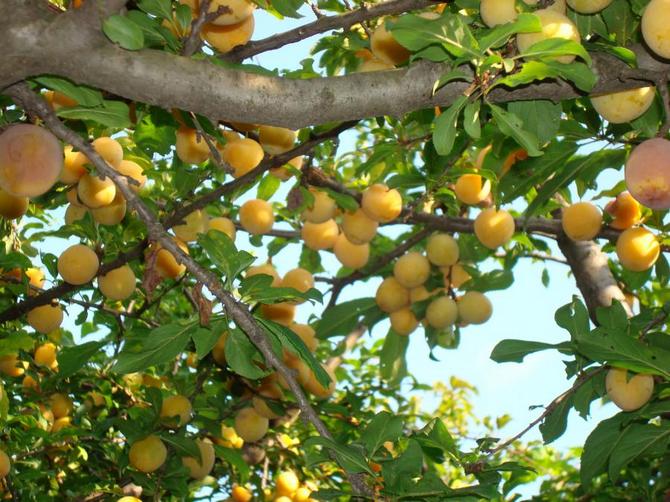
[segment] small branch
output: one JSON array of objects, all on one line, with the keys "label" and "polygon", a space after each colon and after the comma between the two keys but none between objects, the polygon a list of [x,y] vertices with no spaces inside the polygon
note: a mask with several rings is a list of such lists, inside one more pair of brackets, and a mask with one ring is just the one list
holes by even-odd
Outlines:
[{"label": "small branch", "polygon": [[200,123],[195,113],[191,113],[191,117],[199,135],[203,138],[207,145],[210,151],[211,156],[218,168],[227,173],[231,175],[234,171],[232,167],[223,161],[220,153],[215,144],[209,135],[205,132]]},{"label": "small branch", "polygon": [[659,131],[657,137],[666,138],[670,129],[670,93],[668,88],[669,82],[669,76],[668,72],[664,72],[660,78],[656,82],[656,86],[662,99],[664,111],[665,119]]},{"label": "small branch", "polygon": [[543,413],[526,427],[518,433],[504,442],[500,444],[488,452],[489,457],[503,450],[514,442],[519,439],[541,422],[559,406],[563,400],[574,394],[577,390],[592,378],[606,370],[607,366],[601,366],[590,373],[583,373],[577,378],[572,387],[553,399],[551,403],[546,407]]},{"label": "small branch", "polygon": [[321,17],[315,21],[294,29],[259,40],[250,42],[233,50],[221,58],[232,61],[240,61],[259,54],[265,52],[283,47],[289,44],[295,43],[318,34],[337,29],[347,29],[354,25],[364,21],[386,15],[398,14],[412,10],[422,9],[437,4],[434,0],[393,0],[368,7],[364,6],[347,14]]},{"label": "small branch", "polygon": [[[528,258],[541,261],[549,261],[565,265],[569,264],[566,259],[555,256],[549,254],[538,252],[530,252],[523,254],[513,256],[515,257],[524,258]],[[506,258],[509,256],[505,251],[495,253],[495,257],[501,259]]]},{"label": "small branch", "polygon": [[[202,44],[202,40],[200,34],[202,28],[208,20],[207,12],[210,4],[210,0],[200,0],[198,14],[192,21],[189,35],[185,39],[182,50],[182,56],[189,57],[199,50]],[[230,10],[227,6],[226,10]]]}]

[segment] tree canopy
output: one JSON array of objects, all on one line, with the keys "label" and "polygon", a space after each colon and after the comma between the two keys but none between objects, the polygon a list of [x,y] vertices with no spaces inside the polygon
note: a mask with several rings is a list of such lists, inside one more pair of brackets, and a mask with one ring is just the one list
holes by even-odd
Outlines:
[{"label": "tree canopy", "polygon": [[[376,3],[338,0],[5,0],[0,5],[0,226],[4,245],[0,251],[0,496],[5,500],[225,500],[292,502],[320,500],[439,501],[514,500],[539,479],[536,500],[669,500],[670,488],[670,344],[667,331],[669,266],[666,213],[670,206],[670,0],[453,0],[389,0]],[[562,343],[506,338],[489,355],[497,363],[522,363],[532,353],[549,350],[565,364],[566,390],[537,412],[537,418],[512,437],[500,437],[509,416],[477,417],[471,403],[474,387],[456,377],[429,385],[408,372],[406,354],[410,338],[426,340],[426,359],[455,350],[471,325],[486,324],[495,308],[486,293],[515,287],[515,268],[522,259],[568,266],[577,288],[551,320],[566,332]],[[571,409],[587,419],[594,401],[611,400],[622,411],[593,425],[585,444],[564,452],[550,445],[567,431]],[[262,67],[253,57],[312,38],[311,56],[288,69]],[[275,15],[276,34],[252,40],[256,16]],[[422,407],[416,395],[426,390],[438,397],[435,410]],[[374,297],[358,286],[376,278],[379,283]],[[527,441],[525,434],[538,425],[543,441]],[[282,20],[315,16],[288,30]]]}]

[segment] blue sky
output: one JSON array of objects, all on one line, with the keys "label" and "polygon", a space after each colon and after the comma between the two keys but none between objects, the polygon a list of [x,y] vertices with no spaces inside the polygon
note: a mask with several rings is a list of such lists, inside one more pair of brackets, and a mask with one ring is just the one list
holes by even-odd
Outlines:
[{"label": "blue sky", "polygon": [[[448,382],[450,376],[454,375],[475,385],[479,392],[473,399],[476,416],[510,414],[513,418],[503,431],[505,437],[515,434],[540,414],[541,410],[528,410],[531,406],[547,404],[568,387],[560,354],[553,352],[544,352],[528,357],[523,364],[508,363],[499,365],[488,358],[491,351],[500,340],[507,338],[530,339],[553,343],[566,340],[568,336],[553,320],[555,310],[569,301],[577,291],[565,265],[553,263],[535,263],[523,259],[514,270],[516,281],[510,289],[488,294],[494,306],[492,319],[482,326],[470,326],[462,330],[461,344],[457,350],[436,349],[435,354],[440,361],[431,361],[428,356],[428,347],[420,329],[411,335],[408,357],[409,371],[420,381],[431,383],[437,380]],[[561,449],[582,444],[597,422],[616,413],[614,406],[594,403],[591,420],[585,422],[573,412],[565,435],[554,443]],[[255,62],[269,68],[291,69],[299,67],[299,61],[309,56],[309,50],[317,38],[313,38],[257,57]],[[256,32],[253,38],[258,39],[312,21],[314,17],[310,10],[304,9],[306,16],[301,20],[279,20],[261,11],[256,12]],[[373,295],[381,279],[375,278],[364,283],[360,282],[346,289],[340,297],[340,301]],[[282,252],[274,263],[282,274],[297,266],[300,247],[292,245]],[[237,241],[238,247],[247,249],[259,255],[259,262],[264,260],[263,249],[250,247],[245,235],[240,231]],[[42,250],[57,254],[68,245],[65,241],[53,239],[44,244]],[[324,267],[334,273],[340,266],[331,253],[322,253]],[[372,339],[383,337],[388,329],[388,323],[382,322],[373,330]],[[621,177],[616,172],[603,177],[604,185],[611,188]],[[434,396],[425,393],[422,397],[426,409],[431,409],[437,403]],[[548,288],[541,284],[541,273],[546,266],[552,278]],[[66,327],[74,330],[73,321],[79,309],[70,307]],[[351,138],[344,135],[340,152],[351,150],[353,143]],[[306,305],[299,308],[299,320],[306,320],[310,314]],[[537,427],[526,435],[526,439],[539,439]],[[275,196],[273,200],[282,200],[285,188]],[[63,218],[61,214],[54,219],[56,225]],[[400,229],[392,229],[383,232],[395,232]],[[530,494],[526,488],[524,495]]]}]

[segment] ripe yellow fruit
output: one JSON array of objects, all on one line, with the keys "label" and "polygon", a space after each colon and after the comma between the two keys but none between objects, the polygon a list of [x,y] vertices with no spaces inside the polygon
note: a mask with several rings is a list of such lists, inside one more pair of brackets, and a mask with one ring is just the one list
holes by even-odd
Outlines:
[{"label": "ripe yellow fruit", "polygon": [[180,395],[174,395],[163,399],[160,414],[161,418],[168,419],[171,427],[180,427],[189,422],[191,418],[192,408],[191,404],[187,397]]},{"label": "ripe yellow fruit", "polygon": [[425,283],[430,274],[430,262],[425,256],[418,252],[409,252],[397,259],[393,270],[394,276],[400,285],[407,289],[415,288]]},{"label": "ripe yellow fruit", "polygon": [[364,244],[369,242],[373,239],[377,232],[378,226],[378,222],[368,217],[361,208],[352,213],[348,212],[344,213],[342,220],[342,230],[349,241],[353,244]]},{"label": "ripe yellow fruit", "polygon": [[337,224],[334,220],[330,219],[322,223],[315,223],[305,222],[301,230],[301,237],[307,247],[314,250],[330,249],[334,246],[339,234],[339,230]]},{"label": "ripe yellow fruit", "polygon": [[362,62],[356,71],[359,72],[369,72],[389,70],[396,68],[394,65],[383,61],[375,57],[372,57]]},{"label": "ripe yellow fruit", "polygon": [[87,173],[86,164],[90,163],[87,157],[81,152],[75,152],[70,144],[64,148],[64,160],[63,169],[60,174],[59,181],[65,184],[76,184],[82,176]]},{"label": "ripe yellow fruit", "polygon": [[445,267],[441,269],[443,273],[444,277],[444,287],[448,289],[450,288],[454,288],[458,289],[466,282],[471,278],[470,274],[465,270],[461,264],[457,263],[451,267]]},{"label": "ripe yellow fruit", "polygon": [[627,369],[611,368],[606,375],[606,388],[608,397],[623,411],[632,411],[640,408],[649,401],[654,389],[654,380],[652,375],[644,374],[638,374],[629,379]]},{"label": "ripe yellow fruit", "polygon": [[299,480],[296,474],[292,470],[289,470],[278,473],[276,477],[275,482],[276,493],[281,496],[291,496],[297,491],[300,486]]},{"label": "ripe yellow fruit", "polygon": [[312,371],[307,370],[308,373],[307,378],[301,381],[306,390],[318,399],[326,399],[333,395],[336,389],[337,379],[333,369],[322,363],[321,365],[331,379],[327,387],[321,385]]},{"label": "ripe yellow fruit", "polygon": [[640,223],[642,215],[640,205],[629,192],[625,191],[617,195],[616,199],[609,202],[604,210],[614,218],[609,226],[616,229],[624,230]]},{"label": "ripe yellow fruit", "polygon": [[26,213],[29,205],[29,199],[26,197],[18,197],[10,194],[0,188],[0,216],[10,220],[19,218]]},{"label": "ripe yellow fruit", "polygon": [[454,192],[459,201],[465,204],[472,205],[476,205],[481,203],[489,196],[491,189],[491,185],[490,181],[477,174],[469,173],[460,176],[454,186]]},{"label": "ripe yellow fruit", "polygon": [[410,303],[412,304],[420,302],[429,298],[432,294],[423,285],[413,288],[409,291],[409,295]]},{"label": "ripe yellow fruit", "polygon": [[124,300],[131,296],[135,290],[136,282],[136,278],[135,274],[130,266],[126,264],[118,268],[111,270],[105,274],[98,277],[98,286],[102,294],[109,300],[118,301]]},{"label": "ripe yellow fruit", "polygon": [[375,300],[380,309],[385,312],[391,313],[409,305],[409,291],[400,284],[395,277],[388,277],[382,281],[376,292]]},{"label": "ripe yellow fruit", "polygon": [[90,248],[81,244],[76,244],[68,248],[62,253],[58,259],[57,267],[60,275],[68,284],[79,285],[86,284],[94,278],[99,268],[99,259],[95,252]]},{"label": "ripe yellow fruit", "polygon": [[269,304],[265,304],[261,305],[261,312],[264,317],[268,319],[276,322],[285,326],[289,326],[293,321],[295,316],[296,306],[290,303],[282,302],[283,303]]},{"label": "ripe yellow fruit", "polygon": [[145,438],[135,442],[131,445],[129,453],[129,461],[131,466],[140,471],[146,473],[154,472],[162,466],[167,457],[167,448],[161,439],[154,435],[150,435]]},{"label": "ripe yellow fruit", "polygon": [[11,462],[9,457],[4,450],[0,449],[0,479],[4,478],[9,474],[11,467]]},{"label": "ripe yellow fruit", "polygon": [[656,93],[656,89],[653,85],[630,90],[590,97],[591,103],[598,114],[604,119],[611,123],[618,124],[630,122],[636,119],[645,113],[652,104]]},{"label": "ripe yellow fruit", "polygon": [[77,221],[83,219],[88,211],[87,207],[79,207],[69,203],[64,216],[65,224],[70,225]]},{"label": "ripe yellow fruit", "polygon": [[[542,31],[531,33],[519,33],[517,36],[517,45],[519,50],[522,54],[528,50],[533,44],[547,39],[556,38],[571,40],[578,43],[581,41],[577,26],[565,15],[555,10],[547,9],[540,9],[532,13],[539,17],[542,25]],[[556,57],[556,61],[567,64],[571,63],[575,58],[574,54]]]},{"label": "ripe yellow fruit", "polygon": [[260,416],[251,406],[240,410],[236,415],[234,421],[234,427],[237,434],[246,442],[254,442],[259,440],[264,437],[268,430],[269,426],[269,420],[265,417]]},{"label": "ripe yellow fruit", "polygon": [[480,15],[485,24],[489,27],[493,27],[502,24],[513,22],[516,18],[517,14],[514,0],[481,0],[480,5]]},{"label": "ripe yellow fruit", "polygon": [[59,393],[55,393],[50,396],[51,411],[54,417],[54,418],[58,419],[69,415],[72,413],[74,406],[72,400],[67,396],[63,394]]},{"label": "ripe yellow fruit", "polygon": [[411,309],[407,307],[389,313],[389,316],[391,326],[395,332],[399,335],[405,336],[411,334],[418,326],[419,322]]},{"label": "ripe yellow fruit", "polygon": [[258,235],[266,233],[271,230],[274,223],[274,215],[272,207],[267,201],[259,199],[253,199],[245,202],[240,208],[239,213],[241,227],[251,234]]},{"label": "ripe yellow fruit", "polygon": [[87,207],[93,209],[109,205],[113,202],[116,195],[116,187],[112,179],[107,177],[104,180],[97,176],[86,173],[82,176],[77,185],[77,198]]},{"label": "ripe yellow fruit", "polygon": [[363,193],[361,205],[362,209],[369,218],[382,223],[390,222],[398,217],[402,211],[402,198],[399,192],[394,189],[390,189],[384,184],[378,183],[367,188]]},{"label": "ripe yellow fruit", "polygon": [[216,458],[214,448],[210,440],[206,438],[204,439],[195,439],[200,453],[200,460],[193,457],[183,457],[182,460],[183,465],[188,468],[190,477],[194,479],[200,480],[206,477],[212,471]]},{"label": "ripe yellow fruit", "polygon": [[563,208],[561,221],[563,230],[570,239],[577,241],[584,241],[594,239],[600,231],[602,226],[602,215],[599,209],[591,203],[587,202],[579,202],[567,207]]},{"label": "ripe yellow fruit", "polygon": [[647,5],[642,15],[641,24],[641,30],[643,38],[647,45],[654,53],[663,58],[670,59],[670,25],[669,21],[670,5],[670,0],[652,0]]},{"label": "ripe yellow fruit", "polygon": [[[117,170],[123,159],[123,150],[121,144],[113,138],[107,137],[98,137],[91,144],[92,148],[113,168]],[[92,164],[90,160],[87,163]]]},{"label": "ripe yellow fruit", "polygon": [[229,52],[238,45],[243,45],[248,42],[253,34],[255,26],[254,16],[249,16],[244,20],[236,24],[224,26],[220,26],[210,23],[204,25],[201,31],[201,37],[215,49],[222,54]]},{"label": "ripe yellow fruit", "polygon": [[[173,254],[168,250],[158,246],[158,250],[156,254],[155,265],[157,271],[161,277],[175,279],[182,275],[186,271],[186,266],[177,261]],[[186,244],[178,239],[175,239],[175,243],[188,255],[188,248]]]},{"label": "ripe yellow fruit", "polygon": [[237,433],[233,427],[229,427],[222,423],[221,426],[221,434],[222,438],[219,443],[220,444],[225,447],[239,449],[244,445],[244,440],[236,434]]},{"label": "ripe yellow fruit", "polygon": [[250,502],[253,497],[252,493],[246,488],[238,485],[234,485],[231,493],[232,499],[236,502]]},{"label": "ripe yellow fruit", "polygon": [[30,286],[37,288],[43,288],[45,276],[44,272],[41,269],[32,267],[25,270],[25,274],[29,281]]},{"label": "ripe yellow fruit", "polygon": [[0,188],[12,195],[19,197],[36,197],[49,191],[58,179],[63,167],[63,151],[57,138],[50,132],[44,128],[29,124],[16,124],[8,127],[0,135]]},{"label": "ripe yellow fruit", "polygon": [[0,356],[0,372],[6,376],[12,377],[16,377],[20,376],[24,374],[25,370],[28,366],[28,362],[20,361],[18,358],[18,354],[8,354]]},{"label": "ripe yellow fruit", "polygon": [[204,138],[202,138],[196,130],[185,127],[181,127],[177,130],[176,137],[176,154],[181,161],[187,164],[199,164],[206,161],[210,155],[210,150]]},{"label": "ripe yellow fruit", "polygon": [[133,496],[124,496],[117,500],[117,502],[142,502],[141,499],[138,498]]},{"label": "ripe yellow fruit", "polygon": [[474,228],[475,234],[480,242],[485,246],[491,249],[494,249],[505,244],[510,241],[514,233],[515,225],[513,217],[505,210],[497,210],[494,208],[489,208],[480,212],[476,218],[474,224]]},{"label": "ripe yellow fruit", "polygon": [[626,230],[619,235],[616,245],[616,253],[622,266],[629,270],[637,272],[645,271],[654,265],[660,254],[660,246],[656,237],[652,232],[640,227],[634,227]]},{"label": "ripe yellow fruit", "polygon": [[442,296],[433,300],[428,306],[426,310],[426,319],[430,326],[438,329],[442,329],[455,324],[458,319],[458,305],[453,299],[447,296]]},{"label": "ripe yellow fruit", "polygon": [[593,14],[598,12],[602,10],[608,6],[613,0],[567,0],[568,5],[577,12],[581,14]]},{"label": "ripe yellow fruit", "polygon": [[[248,0],[212,0],[209,5],[208,10],[209,13],[215,13],[222,6],[227,7],[228,11],[227,11],[216,18],[211,23],[222,26],[232,25],[240,22],[252,15],[256,5]],[[196,5],[199,5],[196,0]]]},{"label": "ripe yellow fruit", "polygon": [[146,185],[147,178],[144,174],[141,166],[135,162],[130,160],[122,160],[117,169],[117,172],[135,181],[137,183],[127,182],[128,186],[134,191],[137,192]]},{"label": "ripe yellow fruit", "polygon": [[53,369],[58,366],[57,357],[58,350],[56,346],[51,342],[47,342],[37,347],[34,352],[33,357],[35,364],[40,367],[47,367]]},{"label": "ripe yellow fruit", "polygon": [[310,188],[309,190],[315,199],[309,207],[303,211],[302,216],[303,220],[312,223],[322,223],[334,217],[336,213],[337,209],[335,201],[329,197],[326,192]]},{"label": "ripe yellow fruit", "polygon": [[111,204],[102,207],[90,209],[93,218],[98,224],[111,226],[119,224],[125,218],[127,207],[126,200],[118,190]]},{"label": "ripe yellow fruit", "polygon": [[232,141],[228,141],[224,146],[221,153],[222,159],[233,168],[233,177],[238,178],[252,170],[260,164],[264,156],[264,151],[260,144],[254,140],[249,138],[242,138]]},{"label": "ripe yellow fruit", "polygon": [[[310,289],[314,287],[314,277],[310,272],[302,268],[295,268],[286,273],[281,282],[281,287],[292,288],[297,290],[302,293],[306,293]],[[296,304],[304,303],[305,299],[299,299],[295,300]]]},{"label": "ripe yellow fruit", "polygon": [[38,332],[43,334],[47,334],[59,328],[63,320],[63,314],[61,306],[58,304],[53,305],[48,304],[42,306],[36,307],[30,310],[27,314],[27,321],[30,326]]},{"label": "ripe yellow fruit", "polygon": [[333,247],[334,254],[339,262],[344,266],[355,270],[363,267],[368,263],[369,257],[369,243],[357,244],[351,243],[344,233],[338,234],[338,236]]},{"label": "ripe yellow fruit", "polygon": [[184,223],[173,227],[173,230],[178,239],[184,242],[193,242],[197,240],[198,235],[207,232],[209,225],[209,218],[205,211],[197,210],[187,215],[184,219]]},{"label": "ripe yellow fruit", "polygon": [[441,267],[454,265],[458,262],[459,256],[459,251],[458,242],[451,235],[443,233],[437,233],[430,236],[426,245],[426,252],[428,260],[434,265]]},{"label": "ripe yellow fruit", "polygon": [[[282,181],[286,181],[292,176],[292,172],[284,165],[284,166],[272,168],[269,170],[270,174]],[[303,158],[301,155],[290,160],[287,164],[291,166],[297,170],[301,170],[303,163]]]},{"label": "ripe yellow fruit", "polygon": [[656,137],[642,142],[634,148],[626,162],[625,169],[625,182],[630,194],[641,204],[655,210],[662,210],[670,208],[670,141],[660,137]]},{"label": "ripe yellow fruit", "polygon": [[398,43],[393,37],[391,32],[385,27],[386,19],[382,19],[378,27],[374,30],[370,39],[370,47],[373,54],[376,58],[388,64],[396,66],[404,63],[408,60],[410,53],[407,49]]},{"label": "ripe yellow fruit", "polygon": [[209,219],[209,229],[217,230],[224,233],[234,242],[236,237],[236,229],[234,223],[229,218],[223,217],[217,217]]},{"label": "ripe yellow fruit", "polygon": [[492,305],[489,299],[483,293],[475,291],[469,291],[459,298],[457,303],[459,320],[467,324],[481,324],[487,321],[492,316]]},{"label": "ripe yellow fruit", "polygon": [[86,208],[86,206],[79,200],[78,193],[78,188],[75,186],[67,191],[66,193],[66,197],[69,203],[73,205],[73,206]]},{"label": "ripe yellow fruit", "polygon": [[72,418],[69,416],[64,416],[55,420],[51,427],[50,432],[56,433],[66,428],[71,426]]},{"label": "ripe yellow fruit", "polygon": [[216,363],[221,366],[225,366],[226,362],[225,353],[225,346],[228,335],[228,332],[223,332],[225,333],[221,334],[216,343],[212,349],[212,356]]},{"label": "ripe yellow fruit", "polygon": [[266,263],[264,264],[250,267],[246,272],[246,277],[251,277],[257,275],[266,275],[270,276],[274,279],[271,284],[272,287],[279,287],[281,283],[281,280],[278,273],[275,268],[271,263]]},{"label": "ripe yellow fruit", "polygon": [[280,127],[261,125],[259,128],[259,141],[264,151],[271,155],[278,155],[286,152],[292,149],[294,145],[297,136],[296,131]]},{"label": "ripe yellow fruit", "polygon": [[315,330],[311,326],[304,324],[295,323],[291,323],[289,327],[293,332],[297,334],[311,352],[315,352],[318,346],[318,341],[316,337]]},{"label": "ripe yellow fruit", "polygon": [[40,388],[38,380],[37,380],[30,375],[25,375],[22,381],[22,387],[27,390],[31,390],[34,392],[39,392]]},{"label": "ripe yellow fruit", "polygon": [[[56,111],[64,107],[70,107],[78,105],[77,101],[64,94],[57,91],[48,90],[43,93],[43,97],[53,110]],[[77,0],[73,1],[73,8],[78,1],[80,3],[84,0]]]}]

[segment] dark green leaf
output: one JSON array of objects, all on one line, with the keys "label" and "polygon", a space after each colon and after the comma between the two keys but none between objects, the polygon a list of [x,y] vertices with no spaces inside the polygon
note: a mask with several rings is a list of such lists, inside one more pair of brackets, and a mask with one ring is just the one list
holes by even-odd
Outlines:
[{"label": "dark green leaf", "polygon": [[105,345],[105,341],[92,341],[76,345],[63,347],[59,352],[57,357],[59,369],[58,376],[61,378],[65,378],[75,373],[80,369]]},{"label": "dark green leaf", "polygon": [[104,126],[117,129],[129,127],[131,123],[130,121],[128,104],[118,101],[109,101],[105,100],[101,106],[92,107],[78,106],[58,109],[56,112],[58,116],[67,119],[84,120],[88,120],[96,122]]},{"label": "dark green leaf", "polygon": [[113,15],[103,21],[103,31],[110,40],[118,44],[123,48],[129,50],[138,50],[143,48],[144,44],[144,37],[142,29],[134,22],[130,19],[126,17],[118,15]]},{"label": "dark green leaf", "polygon": [[140,349],[131,351],[124,348],[120,353],[112,370],[122,374],[145,370],[151,366],[162,364],[173,360],[178,354],[182,352],[190,339],[190,334],[194,324],[182,324],[173,323],[152,330],[143,340]]},{"label": "dark green leaf", "polygon": [[96,89],[87,86],[77,85],[66,79],[49,76],[41,76],[33,79],[43,86],[63,94],[75,100],[80,106],[91,107],[101,105],[103,101],[102,93]]},{"label": "dark green leaf", "polygon": [[372,456],[383,443],[387,441],[395,441],[402,435],[403,427],[403,421],[402,417],[390,413],[386,411],[383,411],[374,416],[363,432],[361,433],[360,440],[365,446],[369,456]]},{"label": "dark green leaf", "polygon": [[325,339],[336,336],[343,336],[349,334],[357,325],[361,317],[375,311],[379,311],[374,298],[360,298],[340,303],[325,310],[321,318],[316,327],[317,336],[321,339]]},{"label": "dark green leaf", "polygon": [[538,148],[538,139],[534,134],[524,129],[524,125],[521,119],[516,115],[507,111],[500,107],[489,103],[489,107],[498,127],[503,134],[513,137],[527,152],[530,157],[542,156],[543,152]]},{"label": "dark green leaf", "polygon": [[433,142],[436,150],[439,155],[448,155],[453,147],[457,131],[458,116],[468,100],[466,96],[459,96],[449,108],[436,117],[434,121]]},{"label": "dark green leaf", "polygon": [[499,363],[506,362],[514,362],[521,363],[526,356],[532,353],[549,349],[559,349],[563,344],[551,344],[542,342],[510,339],[506,339],[499,342],[494,348],[490,356],[491,359]]},{"label": "dark green leaf", "polygon": [[311,437],[304,442],[305,447],[321,446],[328,449],[335,457],[339,465],[346,471],[352,473],[366,472],[371,475],[374,475],[367,462],[364,456],[355,449],[338,443],[325,437]]}]

